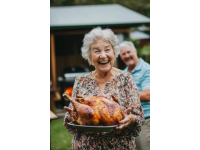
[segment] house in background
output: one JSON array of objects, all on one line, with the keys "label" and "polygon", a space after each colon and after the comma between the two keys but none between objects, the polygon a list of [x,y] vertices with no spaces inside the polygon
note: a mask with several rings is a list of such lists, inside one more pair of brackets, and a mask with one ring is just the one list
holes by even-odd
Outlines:
[{"label": "house in background", "polygon": [[[50,48],[51,58],[50,63],[51,71],[50,78],[52,82],[52,86],[55,87],[57,86],[57,80],[59,76],[62,76],[65,67],[80,66],[84,66],[93,71],[94,67],[93,66],[89,66],[88,62],[82,58],[81,53],[82,40],[83,40],[85,34],[95,27],[109,28],[113,30],[113,31],[118,37],[121,43],[125,38],[130,38],[131,34],[131,28],[135,27],[144,26],[150,27],[150,19],[147,17],[127,8],[117,4],[110,4],[106,5],[92,5],[72,6],[50,7],[50,44],[51,42]],[[115,66],[123,70],[123,63],[119,57],[116,61]]]},{"label": "house in background", "polygon": [[146,45],[150,45],[150,35],[144,32],[137,30],[133,31],[131,31],[130,36],[131,39],[134,40],[138,40],[140,44],[140,47],[142,47]]}]

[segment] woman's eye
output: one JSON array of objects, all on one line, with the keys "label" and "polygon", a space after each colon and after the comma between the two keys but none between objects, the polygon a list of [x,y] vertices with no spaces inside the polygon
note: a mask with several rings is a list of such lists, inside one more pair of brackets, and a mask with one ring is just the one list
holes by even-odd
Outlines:
[{"label": "woman's eye", "polygon": [[106,49],[106,52],[109,52],[110,50],[111,49]]},{"label": "woman's eye", "polygon": [[96,50],[98,51],[94,51],[95,53],[99,53],[101,51]]}]

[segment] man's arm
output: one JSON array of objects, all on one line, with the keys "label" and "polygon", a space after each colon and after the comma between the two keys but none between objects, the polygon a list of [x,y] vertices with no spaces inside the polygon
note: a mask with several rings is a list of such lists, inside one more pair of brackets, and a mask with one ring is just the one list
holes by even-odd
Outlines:
[{"label": "man's arm", "polygon": [[140,101],[144,101],[142,102],[146,101],[150,101],[150,89],[146,89],[140,92],[139,93],[140,97]]},{"label": "man's arm", "polygon": [[150,101],[150,68],[146,68],[144,74],[142,75],[142,79],[141,84],[142,90],[139,92],[140,96],[140,101],[142,102],[146,102]]}]

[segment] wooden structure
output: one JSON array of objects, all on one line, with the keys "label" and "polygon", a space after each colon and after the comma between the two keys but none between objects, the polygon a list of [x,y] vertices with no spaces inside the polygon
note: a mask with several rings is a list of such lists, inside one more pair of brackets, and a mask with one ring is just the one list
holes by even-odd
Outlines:
[{"label": "wooden structure", "polygon": [[55,113],[56,113],[55,110],[55,103],[56,101],[60,101],[61,100],[60,89],[56,87],[51,87],[50,90],[50,110]]},{"label": "wooden structure", "polygon": [[142,47],[146,45],[150,45],[150,35],[145,33],[145,32],[134,30],[136,31],[132,31],[130,34],[130,38],[134,40],[138,40],[140,43],[140,47]]},{"label": "wooden structure", "polygon": [[50,109],[50,121],[58,118]]},{"label": "wooden structure", "polygon": [[[110,4],[108,5],[93,5],[73,6],[51,7],[50,10],[50,39],[51,47],[50,45],[51,51],[50,49],[51,55],[51,73],[50,77],[52,81],[52,87],[55,88],[58,86],[57,81],[58,76],[62,76],[62,72],[65,67],[78,66],[82,65],[86,67],[91,70],[94,70],[93,66],[89,66],[88,62],[83,59],[81,55],[81,51],[80,49],[82,45],[82,41],[85,34],[95,27],[109,28],[112,29],[115,34],[123,34],[124,38],[126,37],[130,37],[130,32],[132,27],[136,27],[142,25],[150,26],[150,20],[149,18],[127,8],[117,4]],[[119,59],[117,59],[115,66],[120,68]]]}]

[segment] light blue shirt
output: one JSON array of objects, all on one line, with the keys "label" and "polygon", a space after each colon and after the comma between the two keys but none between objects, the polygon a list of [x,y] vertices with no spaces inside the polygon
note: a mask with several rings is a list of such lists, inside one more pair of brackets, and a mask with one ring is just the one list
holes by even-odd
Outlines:
[{"label": "light blue shirt", "polygon": [[[142,91],[146,89],[150,89],[150,65],[147,63],[141,58],[140,58],[138,63],[137,65],[131,73],[132,77],[133,77],[134,81],[136,84],[139,92]],[[150,118],[150,101],[146,102],[141,102],[141,105],[144,110],[144,118],[147,119],[145,118]],[[123,70],[126,72],[128,72],[128,67],[127,67]]]}]

